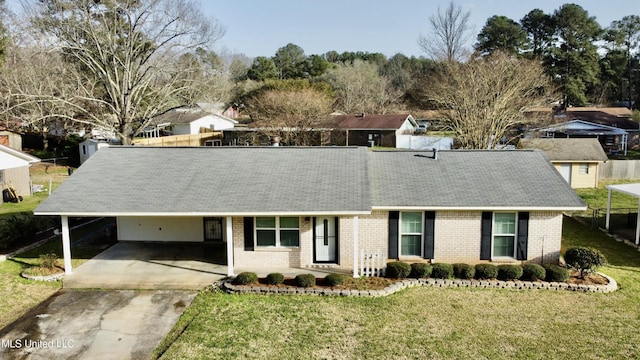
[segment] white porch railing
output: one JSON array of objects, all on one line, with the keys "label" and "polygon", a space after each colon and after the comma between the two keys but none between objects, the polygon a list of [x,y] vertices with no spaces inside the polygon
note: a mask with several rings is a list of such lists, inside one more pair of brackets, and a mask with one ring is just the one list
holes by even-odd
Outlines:
[{"label": "white porch railing", "polygon": [[382,252],[370,251],[362,250],[360,258],[360,276],[379,276],[383,277],[385,274],[387,260],[386,255]]}]

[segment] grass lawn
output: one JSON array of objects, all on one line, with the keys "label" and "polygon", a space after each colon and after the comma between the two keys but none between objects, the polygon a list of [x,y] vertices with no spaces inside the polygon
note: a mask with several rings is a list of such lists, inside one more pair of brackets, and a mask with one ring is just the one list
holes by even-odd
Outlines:
[{"label": "grass lawn", "polygon": [[[31,166],[30,171],[32,182],[34,184],[44,185],[47,190],[51,180],[53,191],[68,177],[68,167],[46,163],[36,163]],[[4,203],[0,204],[0,215],[4,214],[8,214],[33,211],[42,201],[48,197],[48,191],[42,191],[29,196],[25,196],[23,201],[18,203]]]},{"label": "grass lawn", "polygon": [[[42,282],[24,279],[20,274],[26,268],[33,265],[39,265],[39,255],[54,252],[60,256],[58,263],[62,266],[62,244],[60,239],[51,241],[31,250],[20,254],[15,257],[0,263],[0,311],[0,328],[4,327],[21,316],[34,306],[43,301],[61,288],[61,282]],[[73,245],[71,250],[73,255],[72,264],[74,268],[80,265],[96,255],[103,250],[104,242],[94,241],[83,244]],[[71,236],[72,242],[91,232],[110,224],[111,220],[105,219],[72,231]]]},{"label": "grass lawn", "polygon": [[[576,193],[592,208],[597,208],[606,209],[607,205],[608,189],[604,186],[614,184],[637,183],[639,180],[617,180],[615,181],[600,181],[598,188],[591,188],[575,189]],[[611,204],[612,208],[625,208],[638,209],[638,199],[632,196],[622,193],[613,191],[612,194],[612,200]]]},{"label": "grass lawn", "polygon": [[288,359],[311,358],[338,359],[390,358],[399,359],[427,358],[436,359],[501,358],[505,359],[544,358],[616,359],[637,358],[640,354],[640,253],[597,230],[592,230],[570,219],[565,219],[563,247],[579,245],[597,246],[612,263],[601,270],[619,281],[620,290],[609,294],[590,294],[547,290],[525,291],[491,289],[413,288],[382,298],[355,298],[299,296],[238,295],[206,291],[199,294],[157,351],[163,359],[186,358],[204,359],[217,358],[269,358]]},{"label": "grass lawn", "polygon": [[20,276],[20,274],[26,265],[21,261],[8,260],[0,263],[0,292],[3,296],[0,296],[0,329],[15,320],[30,309],[44,300],[59,290],[61,286],[59,282],[38,282],[25,279]]}]

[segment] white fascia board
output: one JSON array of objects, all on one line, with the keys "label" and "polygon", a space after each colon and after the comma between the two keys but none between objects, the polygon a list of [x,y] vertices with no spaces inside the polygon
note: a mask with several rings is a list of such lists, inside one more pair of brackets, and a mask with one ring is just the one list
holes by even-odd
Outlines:
[{"label": "white fascia board", "polygon": [[436,206],[373,206],[372,210],[385,210],[389,211],[400,210],[407,210],[420,211],[429,210],[452,211],[583,211],[587,209],[586,205],[582,207],[538,207],[527,207],[517,206],[513,207],[501,206],[473,207],[458,207]]},{"label": "white fascia board", "polygon": [[333,215],[337,216],[344,215],[370,215],[371,211],[302,211],[298,212],[294,211],[268,212],[48,212],[36,211],[33,215],[52,216],[94,217],[185,217],[223,217],[230,216],[234,217],[247,216],[312,216]]}]

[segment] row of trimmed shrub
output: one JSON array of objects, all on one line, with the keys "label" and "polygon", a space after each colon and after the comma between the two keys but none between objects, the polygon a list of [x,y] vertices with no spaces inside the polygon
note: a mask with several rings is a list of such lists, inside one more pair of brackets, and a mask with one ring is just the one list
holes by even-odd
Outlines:
[{"label": "row of trimmed shrub", "polygon": [[[249,285],[258,283],[258,277],[256,273],[252,272],[242,272],[236,276],[236,277],[232,282],[237,285]],[[305,288],[316,286],[316,277],[312,274],[299,274],[293,279],[296,286]],[[333,273],[324,277],[324,284],[331,287],[341,285],[347,276],[341,274]],[[278,285],[283,283],[285,278],[283,274],[279,273],[270,273],[265,277],[264,282],[269,285]]]},{"label": "row of trimmed shrub", "polygon": [[523,265],[507,264],[496,265],[487,263],[472,265],[464,263],[457,263],[453,264],[443,263],[414,263],[410,264],[400,261],[396,261],[387,264],[386,273],[386,278],[425,278],[448,279],[456,278],[461,279],[495,279],[507,281],[512,280],[521,280],[532,281],[543,280],[551,282],[564,282],[569,278],[570,274],[569,270],[558,265],[548,264],[543,266],[536,264],[527,264]]}]

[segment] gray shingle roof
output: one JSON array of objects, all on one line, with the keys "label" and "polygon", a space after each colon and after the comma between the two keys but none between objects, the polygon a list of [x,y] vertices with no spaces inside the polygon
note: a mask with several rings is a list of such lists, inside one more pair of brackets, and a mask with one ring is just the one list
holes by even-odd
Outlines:
[{"label": "gray shingle roof", "polygon": [[374,207],[389,208],[415,207],[432,208],[472,208],[476,209],[519,208],[581,208],[586,206],[554,168],[542,152],[530,150],[504,151],[486,150],[457,151],[439,151],[438,160],[431,158],[432,152],[397,151],[371,152],[369,159],[372,201]]},{"label": "gray shingle roof", "polygon": [[366,171],[367,148],[341,147],[303,148],[269,147],[262,148],[204,147],[182,148],[122,147],[113,147],[99,150],[36,209],[36,213],[92,214],[130,214],[135,213],[162,214],[215,214],[308,213],[319,214],[324,212],[347,213],[365,213],[371,210],[368,179]]},{"label": "gray shingle roof", "polygon": [[90,215],[179,215],[190,216],[285,214],[368,214],[372,208],[401,208],[513,209],[551,209],[560,210],[583,208],[584,204],[540,151],[440,151],[438,160],[431,159],[432,152],[400,151],[369,152],[366,148],[342,147],[238,147],[161,148],[145,147],[112,147],[99,150],[34,211],[38,214]]},{"label": "gray shingle roof", "polygon": [[596,162],[609,160],[598,140],[594,138],[540,138],[538,139],[521,139],[519,146],[525,149],[538,149],[544,151],[548,158],[552,161],[582,161],[587,162],[591,161]]}]

